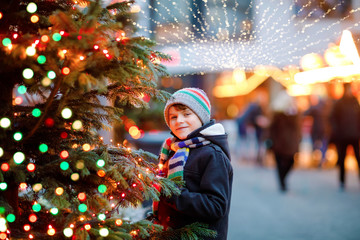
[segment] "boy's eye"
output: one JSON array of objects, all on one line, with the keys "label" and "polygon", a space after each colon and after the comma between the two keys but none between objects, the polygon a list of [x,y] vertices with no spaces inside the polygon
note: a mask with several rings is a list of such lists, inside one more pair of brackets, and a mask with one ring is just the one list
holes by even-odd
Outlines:
[{"label": "boy's eye", "polygon": [[171,116],[170,119],[176,119],[176,116]]}]

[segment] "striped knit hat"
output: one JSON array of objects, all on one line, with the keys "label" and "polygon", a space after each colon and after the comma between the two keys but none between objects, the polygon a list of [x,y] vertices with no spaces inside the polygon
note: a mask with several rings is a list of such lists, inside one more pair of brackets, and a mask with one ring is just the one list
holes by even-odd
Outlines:
[{"label": "striped knit hat", "polygon": [[169,127],[169,119],[168,112],[170,107],[175,104],[182,104],[186,106],[192,110],[200,119],[203,125],[204,124],[210,121],[211,108],[210,102],[205,92],[198,88],[184,88],[175,92],[170,98],[167,102],[165,106],[164,111],[165,121]]}]

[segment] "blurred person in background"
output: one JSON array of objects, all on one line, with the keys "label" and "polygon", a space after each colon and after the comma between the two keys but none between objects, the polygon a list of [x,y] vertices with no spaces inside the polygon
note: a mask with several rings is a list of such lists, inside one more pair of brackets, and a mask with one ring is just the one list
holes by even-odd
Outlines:
[{"label": "blurred person in background", "polygon": [[276,163],[278,178],[281,192],[284,192],[288,190],[286,179],[293,166],[295,153],[299,152],[299,146],[301,139],[301,135],[299,117],[295,99],[288,94],[284,88],[275,98],[272,105],[273,113],[272,119],[269,128],[269,136],[271,143],[271,150],[273,151]]},{"label": "blurred person in background", "polygon": [[312,120],[311,130],[310,134],[311,134],[313,152],[320,151],[321,155],[320,161],[318,166],[321,167],[326,161],[326,153],[328,146],[330,135],[330,127],[329,118],[331,107],[331,105],[327,99],[322,98],[318,95],[314,94],[310,96],[310,107],[302,114],[305,116],[310,116]]},{"label": "blurred person in background", "polygon": [[359,171],[359,179],[360,177],[360,159],[359,150],[360,128],[360,106],[358,100],[354,97],[350,83],[344,83],[344,91],[343,95],[339,100],[334,103],[331,113],[330,118],[332,130],[332,139],[334,142],[337,150],[338,158],[337,164],[338,164],[340,172],[339,176],[340,186],[341,190],[345,188],[345,160],[347,152],[347,148],[350,144],[353,147],[354,153],[358,163]]}]

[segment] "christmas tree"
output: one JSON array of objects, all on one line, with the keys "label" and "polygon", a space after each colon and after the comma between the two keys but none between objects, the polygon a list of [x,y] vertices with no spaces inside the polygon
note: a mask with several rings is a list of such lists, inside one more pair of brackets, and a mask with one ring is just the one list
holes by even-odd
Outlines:
[{"label": "christmas tree", "polygon": [[133,37],[133,17],[130,11],[132,1],[120,1],[104,7],[100,1],[75,0],[71,1],[57,0],[16,0],[0,2],[0,137],[0,239],[165,239],[174,235],[168,232],[161,233],[161,227],[146,220],[135,222],[122,218],[118,210],[131,206],[137,206],[147,199],[158,200],[159,192],[155,186],[161,186],[162,194],[169,195],[179,192],[174,182],[156,177],[155,155],[140,150],[130,149],[123,145],[115,146],[105,145],[98,130],[111,128],[112,124],[121,121],[123,110],[120,105],[113,105],[115,101],[138,108],[146,108],[148,104],[144,97],[164,101],[169,94],[156,88],[157,78],[168,73],[159,60],[167,60],[167,56],[154,50],[155,43],[143,37]]}]

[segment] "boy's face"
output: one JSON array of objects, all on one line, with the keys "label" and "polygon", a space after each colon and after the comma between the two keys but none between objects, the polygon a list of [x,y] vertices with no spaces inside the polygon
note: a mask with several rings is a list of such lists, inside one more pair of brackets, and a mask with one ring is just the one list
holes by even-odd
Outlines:
[{"label": "boy's face", "polygon": [[193,131],[201,127],[202,123],[198,116],[191,110],[189,108],[181,109],[177,109],[176,107],[172,106],[169,109],[169,125],[171,130],[179,139],[183,140]]}]

